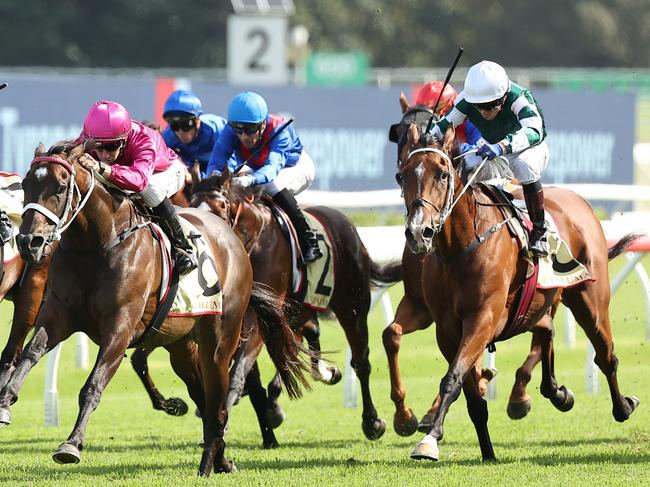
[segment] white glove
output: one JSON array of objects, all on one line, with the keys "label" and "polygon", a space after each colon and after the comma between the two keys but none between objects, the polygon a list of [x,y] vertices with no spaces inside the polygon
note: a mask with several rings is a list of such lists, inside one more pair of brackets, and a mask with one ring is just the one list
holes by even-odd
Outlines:
[{"label": "white glove", "polygon": [[470,171],[477,167],[483,160],[483,158],[479,156],[474,153],[471,153],[464,155],[464,167],[466,171]]},{"label": "white glove", "polygon": [[246,188],[251,186],[255,183],[255,179],[254,176],[250,175],[242,175],[244,176],[239,176],[234,178],[232,183],[243,188]]}]

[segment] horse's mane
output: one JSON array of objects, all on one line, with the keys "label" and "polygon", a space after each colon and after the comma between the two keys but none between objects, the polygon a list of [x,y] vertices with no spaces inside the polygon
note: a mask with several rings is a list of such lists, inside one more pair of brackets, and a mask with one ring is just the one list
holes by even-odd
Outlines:
[{"label": "horse's mane", "polygon": [[224,188],[223,176],[219,175],[213,175],[202,179],[193,183],[192,190],[193,194],[216,190],[225,194],[229,201],[234,202],[238,202],[242,200],[252,201],[254,203],[258,203],[261,199],[261,197],[264,192],[261,186],[256,186],[245,188],[237,185],[229,184]]}]

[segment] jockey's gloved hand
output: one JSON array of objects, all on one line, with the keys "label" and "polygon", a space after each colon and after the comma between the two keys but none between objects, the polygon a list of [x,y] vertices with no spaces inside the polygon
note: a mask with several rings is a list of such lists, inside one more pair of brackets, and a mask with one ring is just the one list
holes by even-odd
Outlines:
[{"label": "jockey's gloved hand", "polygon": [[462,143],[460,146],[460,152],[461,154],[465,154],[471,151],[476,150],[476,145],[474,145],[467,143]]},{"label": "jockey's gloved hand", "polygon": [[243,188],[246,188],[251,186],[254,184],[255,180],[254,176],[250,175],[243,175],[234,178],[232,183]]},{"label": "jockey's gloved hand", "polygon": [[491,160],[503,154],[503,147],[498,143],[493,144],[485,144],[480,147],[477,152],[477,155],[481,157],[486,157]]}]

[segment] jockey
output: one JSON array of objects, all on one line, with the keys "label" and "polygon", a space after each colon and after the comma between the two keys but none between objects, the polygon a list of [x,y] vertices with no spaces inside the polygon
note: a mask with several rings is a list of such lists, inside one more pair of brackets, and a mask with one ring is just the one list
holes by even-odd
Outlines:
[{"label": "jockey", "polygon": [[127,111],[121,104],[111,101],[98,101],[90,109],[86,116],[79,142],[89,141],[94,144],[87,154],[83,154],[79,159],[79,163],[85,168],[96,172],[111,184],[123,190],[133,191],[139,195],[144,204],[152,209],[152,213],[160,219],[161,226],[172,243],[174,261],[180,275],[186,274],[197,267],[197,261],[182,230],[180,220],[169,198],[183,187],[185,180],[185,167],[175,152],[167,147],[160,133],[132,119]]},{"label": "jockey", "polygon": [[13,225],[8,215],[4,210],[0,209],[0,247],[11,240],[13,236]]},{"label": "jockey", "polygon": [[499,156],[507,161],[515,177],[521,182],[528,212],[533,224],[529,245],[530,251],[537,257],[548,255],[545,232],[544,211],[544,199],[540,176],[548,163],[549,149],[545,139],[546,131],[542,112],[530,91],[509,80],[504,68],[498,64],[490,61],[482,61],[470,67],[466,76],[463,91],[459,95],[451,111],[432,127],[431,133],[440,140],[449,127],[457,127],[468,118],[479,129],[485,140],[479,141],[477,155],[491,160]]},{"label": "jockey", "polygon": [[214,148],[208,166],[208,173],[225,171],[227,161],[231,173],[245,163],[249,170],[234,179],[232,183],[245,187],[259,184],[286,213],[295,227],[304,261],[311,262],[322,257],[315,234],[310,228],[294,197],[313,183],[315,172],[314,162],[304,149],[293,126],[286,126],[278,133],[285,120],[281,117],[269,114],[266,101],[259,94],[252,92],[242,92],[231,101],[228,110],[228,124]]},{"label": "jockey", "polygon": [[[457,97],[457,93],[451,85],[447,84],[442,92],[444,83],[441,81],[435,81],[424,84],[420,89],[416,98],[415,104],[426,106],[432,110],[438,101],[435,113],[440,119],[452,108]],[[477,128],[467,119],[463,123],[456,127],[455,134],[455,140],[460,144],[466,144],[474,145],[480,139],[481,135]]]},{"label": "jockey", "polygon": [[202,178],[207,175],[206,171],[211,152],[227,122],[224,118],[213,114],[204,113],[200,99],[193,93],[187,90],[176,90],[170,95],[165,103],[163,117],[169,126],[162,133],[163,138],[168,146],[179,154],[186,166],[191,170],[195,161],[199,163]]}]

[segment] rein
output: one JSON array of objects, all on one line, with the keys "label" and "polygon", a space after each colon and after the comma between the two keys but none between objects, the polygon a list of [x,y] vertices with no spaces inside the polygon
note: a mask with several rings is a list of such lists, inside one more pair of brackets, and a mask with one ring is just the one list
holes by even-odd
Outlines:
[{"label": "rein", "polygon": [[[90,187],[87,192],[82,198],[81,192],[76,181],[76,172],[73,164],[59,157],[53,156],[38,156],[33,159],[30,166],[43,163],[50,163],[57,164],[65,168],[71,176],[71,182],[68,187],[65,206],[63,213],[60,217],[55,214],[51,211],[38,203],[30,203],[24,206],[22,213],[23,216],[27,211],[32,210],[36,211],[42,214],[49,220],[55,224],[53,231],[46,235],[46,245],[49,245],[61,238],[61,234],[65,231],[87,203],[92,192],[95,186],[95,180],[94,173],[90,170]],[[76,194],[79,202],[75,208],[73,208],[73,198]],[[72,210],[71,217],[67,217]]]}]

